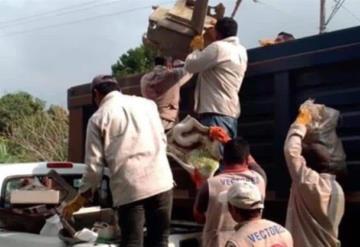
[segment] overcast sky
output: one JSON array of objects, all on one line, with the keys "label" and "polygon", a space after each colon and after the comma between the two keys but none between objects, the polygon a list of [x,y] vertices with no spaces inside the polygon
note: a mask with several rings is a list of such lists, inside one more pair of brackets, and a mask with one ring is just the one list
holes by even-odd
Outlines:
[{"label": "overcast sky", "polygon": [[[141,36],[146,31],[151,5],[157,5],[163,3],[171,6],[174,1],[154,0],[11,0],[0,0],[0,95],[21,90],[26,91],[44,100],[49,104],[59,104],[66,107],[66,92],[69,87],[85,83],[91,80],[94,75],[101,73],[110,73],[110,67],[122,53],[141,44]],[[257,4],[250,0],[244,0],[236,16],[239,26],[239,36],[243,44],[249,48],[258,46],[258,40],[262,38],[273,37],[280,31],[287,31],[292,33],[298,38],[317,34],[318,30],[320,0],[260,0]],[[360,0],[347,0],[328,26],[329,31],[360,25]],[[231,13],[235,0],[224,0],[227,10],[227,16]],[[334,0],[327,0],[328,15],[334,4]],[[209,1],[214,4],[220,1]]]}]

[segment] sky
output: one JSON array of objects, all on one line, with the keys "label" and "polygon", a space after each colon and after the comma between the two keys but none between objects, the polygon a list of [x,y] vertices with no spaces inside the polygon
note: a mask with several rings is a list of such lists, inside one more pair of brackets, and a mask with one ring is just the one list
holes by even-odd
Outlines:
[{"label": "sky", "polygon": [[[111,66],[124,52],[141,44],[141,37],[146,31],[148,23],[148,18],[152,11],[150,6],[157,5],[171,6],[176,1],[151,0],[4,0],[0,0],[0,96],[9,93],[20,91],[25,91],[46,101],[48,105],[55,104],[66,107],[67,88],[89,82],[96,74],[111,73]],[[239,37],[242,43],[248,48],[258,47],[258,39],[275,37],[278,32],[283,31],[291,32],[297,38],[318,34],[320,0],[259,0],[255,2],[251,0],[243,0],[235,18],[239,25]],[[360,0],[346,0],[341,8],[328,25],[327,31],[331,31],[360,25]],[[227,10],[226,15],[230,15],[236,0],[223,0]],[[327,16],[336,0],[326,0]],[[221,1],[210,0],[210,4],[216,4]]]}]

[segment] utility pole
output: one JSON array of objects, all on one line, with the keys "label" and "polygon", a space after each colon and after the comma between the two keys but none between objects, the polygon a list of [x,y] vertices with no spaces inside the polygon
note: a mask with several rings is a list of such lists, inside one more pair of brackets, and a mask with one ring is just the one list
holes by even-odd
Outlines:
[{"label": "utility pole", "polygon": [[320,34],[325,32],[326,26],[326,13],[325,6],[326,0],[320,0],[320,23],[319,32]]}]

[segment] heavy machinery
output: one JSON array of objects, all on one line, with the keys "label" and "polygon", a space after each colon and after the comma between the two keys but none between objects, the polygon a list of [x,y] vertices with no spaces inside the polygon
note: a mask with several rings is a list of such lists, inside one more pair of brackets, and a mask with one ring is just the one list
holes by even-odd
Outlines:
[{"label": "heavy machinery", "polygon": [[143,37],[143,44],[156,48],[162,55],[174,58],[184,59],[189,52],[189,44],[194,36],[204,33],[206,29],[211,28],[215,24],[217,19],[223,17],[225,9],[222,4],[212,7],[208,7],[208,0],[199,0],[195,1],[183,0],[178,0],[173,7],[169,9],[164,7],[158,6],[154,7],[154,12],[150,15],[147,32]]}]

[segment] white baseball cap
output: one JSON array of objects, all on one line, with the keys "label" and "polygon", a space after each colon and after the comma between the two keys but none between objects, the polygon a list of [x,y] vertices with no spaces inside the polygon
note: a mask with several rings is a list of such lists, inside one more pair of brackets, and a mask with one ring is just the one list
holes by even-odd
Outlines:
[{"label": "white baseball cap", "polygon": [[226,191],[220,193],[219,197],[219,201],[225,204],[228,203],[237,208],[244,209],[263,209],[264,206],[261,194],[257,186],[252,183],[248,181],[240,181],[235,183]]}]

